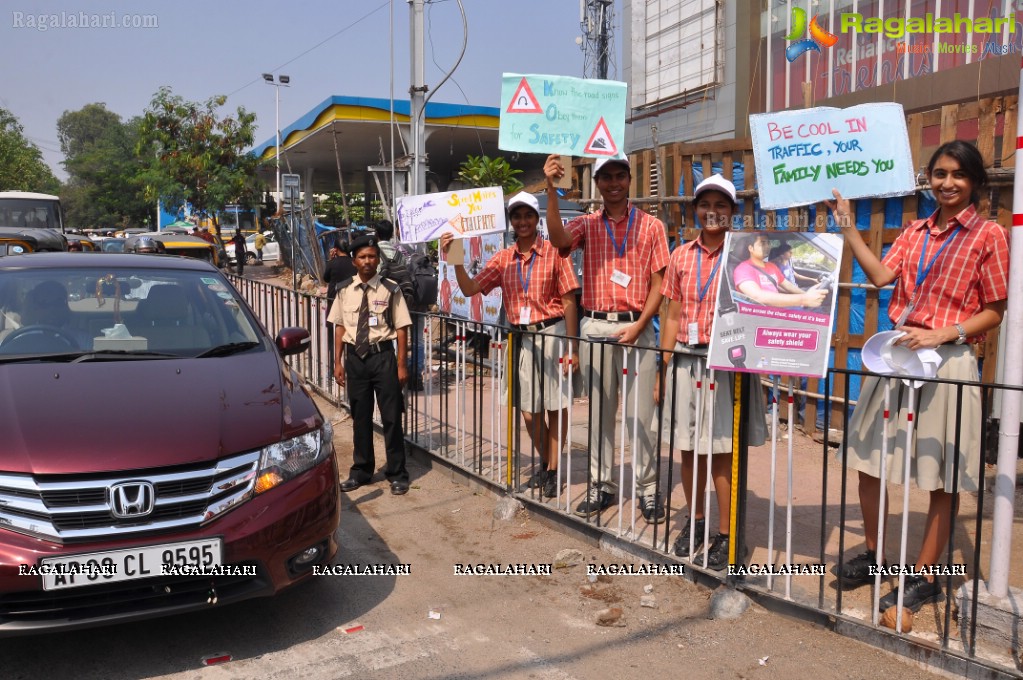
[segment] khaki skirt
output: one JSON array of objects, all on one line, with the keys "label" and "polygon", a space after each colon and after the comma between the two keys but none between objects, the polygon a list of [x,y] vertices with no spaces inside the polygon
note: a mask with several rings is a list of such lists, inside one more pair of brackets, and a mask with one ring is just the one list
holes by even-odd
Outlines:
[{"label": "khaki skirt", "polygon": [[[710,415],[713,410],[713,454],[732,452],[734,373],[720,370],[715,371],[715,380],[712,399],[705,356],[685,354],[675,354],[676,369],[669,366],[667,372],[661,434],[662,441],[681,451],[692,451],[696,440],[697,406],[697,395],[700,391],[700,440],[697,449],[699,454],[709,454]],[[745,374],[744,378],[752,381],[750,412],[745,419],[748,424],[748,442],[750,446],[761,446],[766,440],[766,421],[764,392],[757,374]],[[677,342],[676,351],[684,346]],[[674,428],[674,439],[670,438]]]},{"label": "khaki skirt", "polygon": [[[942,489],[951,493],[953,489],[957,413],[959,418],[959,491],[978,491],[980,475],[982,409],[980,389],[974,386],[962,387],[961,400],[956,385],[939,383],[925,383],[916,392],[914,412],[914,444],[909,473],[920,489],[927,491]],[[904,463],[907,446],[909,387],[899,378],[865,377],[858,402],[848,425],[847,467],[880,478],[880,460],[883,441],[887,437],[887,481],[901,484],[904,480]],[[977,363],[971,349],[965,345],[942,345],[936,349],[943,359],[937,378],[961,381],[978,381]],[[890,416],[887,428],[883,426],[885,381],[890,381]]]}]

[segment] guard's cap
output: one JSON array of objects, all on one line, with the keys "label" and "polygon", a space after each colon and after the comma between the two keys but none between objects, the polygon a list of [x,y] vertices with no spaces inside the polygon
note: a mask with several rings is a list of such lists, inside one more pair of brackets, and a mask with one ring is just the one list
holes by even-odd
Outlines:
[{"label": "guard's cap", "polygon": [[349,254],[354,257],[358,250],[367,247],[374,247],[379,251],[379,246],[378,239],[373,235],[363,235],[365,236],[360,236],[352,241],[349,247]]}]

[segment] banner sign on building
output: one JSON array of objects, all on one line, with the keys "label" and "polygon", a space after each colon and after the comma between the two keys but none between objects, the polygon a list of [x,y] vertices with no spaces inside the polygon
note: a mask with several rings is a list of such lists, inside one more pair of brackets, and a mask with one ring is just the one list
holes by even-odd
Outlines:
[{"label": "banner sign on building", "polygon": [[569,156],[583,156],[597,158],[624,157],[624,143],[627,85],[623,82],[544,75],[506,74],[502,78],[501,110],[498,147],[502,150],[548,155],[554,153]]},{"label": "banner sign on building", "polygon": [[461,238],[506,231],[506,220],[502,187],[488,187],[402,197],[398,198],[397,213],[400,241],[407,243],[417,243],[438,239],[443,233],[451,233],[457,238]]},{"label": "banner sign on building", "polygon": [[827,372],[843,242],[841,235],[826,233],[782,231],[730,232],[726,238],[724,271],[720,277],[708,354],[709,368],[745,372],[814,377],[824,377]]},{"label": "banner sign on building", "polygon": [[846,199],[906,195],[915,191],[915,178],[903,108],[897,103],[870,103],[843,109],[824,107],[792,111],[750,115],[750,121],[756,172],[761,208],[768,210],[784,209],[832,199],[832,189],[837,188]]}]

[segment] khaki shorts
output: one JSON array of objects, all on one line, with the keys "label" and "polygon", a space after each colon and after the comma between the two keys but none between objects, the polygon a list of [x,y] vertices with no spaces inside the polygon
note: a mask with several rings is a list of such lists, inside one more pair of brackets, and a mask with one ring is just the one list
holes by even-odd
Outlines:
[{"label": "khaki shorts", "polygon": [[[927,491],[941,489],[951,493],[953,489],[957,410],[960,418],[959,451],[959,491],[977,491],[979,487],[982,415],[980,389],[972,386],[962,388],[962,404],[955,384],[924,383],[917,391],[915,400],[914,435],[915,447],[909,473],[920,489]],[[883,440],[887,437],[887,481],[902,484],[904,479],[909,388],[898,378],[879,378],[871,376],[864,379],[857,405],[848,425],[847,467],[880,478],[880,459]],[[942,345],[936,349],[944,360],[938,371],[938,378],[962,381],[978,381],[977,363],[971,349],[965,345]],[[882,427],[885,381],[890,381],[890,412],[898,416],[890,418],[886,433]]]},{"label": "khaki shorts", "polygon": [[[708,438],[713,414],[713,453],[732,453],[734,373],[716,369],[712,402],[705,356],[678,353],[674,356],[675,367],[668,365],[661,433],[662,441],[681,451],[692,451],[696,437],[698,392],[701,406],[699,419],[700,437],[697,450],[700,455],[710,453]],[[758,374],[745,374],[744,378],[751,381],[751,402],[748,417],[748,445],[761,446],[767,439],[764,391]],[[676,352],[684,347],[681,343],[676,343]]]},{"label": "khaki shorts", "polygon": [[[567,361],[571,354],[570,340],[558,336],[565,336],[565,322],[562,320],[535,333],[517,333],[517,339],[520,344],[517,354],[516,366],[518,397],[516,401],[520,410],[531,413],[564,409],[570,406],[574,395],[580,392],[578,386],[580,379],[578,369],[566,376],[559,377],[563,365],[560,360],[562,353]],[[507,372],[502,385],[501,405],[507,405]]]}]

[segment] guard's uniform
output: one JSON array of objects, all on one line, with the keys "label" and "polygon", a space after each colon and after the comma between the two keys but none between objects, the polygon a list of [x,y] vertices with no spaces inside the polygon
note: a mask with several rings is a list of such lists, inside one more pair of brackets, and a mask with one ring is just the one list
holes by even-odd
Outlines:
[{"label": "guard's uniform", "polygon": [[[340,341],[345,343],[344,364],[354,432],[353,464],[349,476],[361,484],[369,482],[375,470],[372,424],[372,415],[375,395],[382,419],[387,462],[385,473],[388,481],[407,483],[409,478],[406,468],[402,416],[404,405],[402,389],[399,383],[394,345],[398,329],[411,327],[411,317],[397,284],[383,280],[376,274],[365,284],[356,276],[340,284],[327,320],[345,329]],[[356,345],[365,285],[368,308],[368,351],[363,357],[358,356]]]}]

